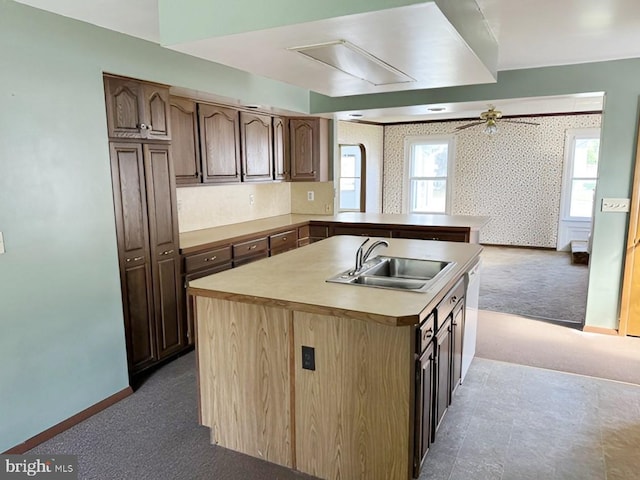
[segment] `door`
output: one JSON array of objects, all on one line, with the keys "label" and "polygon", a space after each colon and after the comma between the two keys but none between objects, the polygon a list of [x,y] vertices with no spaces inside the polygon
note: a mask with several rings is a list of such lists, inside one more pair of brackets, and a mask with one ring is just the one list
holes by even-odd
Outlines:
[{"label": "door", "polygon": [[243,172],[243,180],[248,182],[263,181],[271,181],[273,178],[273,143],[272,121],[270,116],[250,113],[246,112],[240,112],[240,122]]},{"label": "door", "polygon": [[640,244],[640,142],[637,148],[631,205],[630,209],[629,224],[625,262],[623,285],[621,300],[619,333],[623,335],[640,336],[640,252],[637,248]]},{"label": "door", "polygon": [[130,372],[138,371],[152,364],[157,358],[155,347],[155,333],[152,282],[151,254],[149,246],[147,202],[142,145],[137,144],[124,144],[112,143],[110,146],[112,179],[121,283],[128,361]]},{"label": "door", "polygon": [[168,145],[144,145],[144,153],[149,225],[149,240],[151,249],[154,308],[157,351],[160,359],[179,351],[186,345],[186,334],[181,316],[182,289],[180,285],[180,263],[177,212],[176,206],[174,174]]},{"label": "door", "polygon": [[240,182],[241,177],[238,113],[236,110],[211,105],[199,104],[199,121],[201,152],[203,167],[203,181],[213,183],[227,183]]},{"label": "door", "polygon": [[141,85],[143,105],[143,118],[147,128],[143,132],[143,138],[158,140],[171,140],[170,130],[170,115],[169,92],[168,88],[162,86],[142,83]]}]

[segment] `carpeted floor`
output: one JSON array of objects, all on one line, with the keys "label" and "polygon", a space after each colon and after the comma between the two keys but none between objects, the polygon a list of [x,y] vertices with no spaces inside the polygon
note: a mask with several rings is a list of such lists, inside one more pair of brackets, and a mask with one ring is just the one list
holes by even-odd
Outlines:
[{"label": "carpeted floor", "polygon": [[478,320],[476,356],[484,358],[607,379],[620,381],[640,385],[640,338],[590,333],[547,322],[542,322],[514,315],[480,310]]},{"label": "carpeted floor", "polygon": [[588,266],[571,264],[570,253],[550,250],[491,246],[483,246],[479,305],[480,309],[523,316],[531,318],[563,322],[580,327],[584,322],[588,281]]}]

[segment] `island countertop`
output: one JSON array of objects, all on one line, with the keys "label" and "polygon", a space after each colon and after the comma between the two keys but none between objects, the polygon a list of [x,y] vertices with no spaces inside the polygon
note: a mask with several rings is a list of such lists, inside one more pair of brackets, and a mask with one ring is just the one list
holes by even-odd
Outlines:
[{"label": "island countertop", "polygon": [[473,231],[477,231],[489,222],[489,217],[478,216],[432,214],[402,214],[344,212],[334,215],[320,215],[290,214],[271,217],[239,223],[180,233],[180,247],[182,251],[188,251],[203,245],[213,244],[237,237],[261,233],[280,228],[296,227],[311,222],[318,222],[371,225],[420,226],[447,227],[466,227]]},{"label": "island countertop", "polygon": [[335,236],[313,244],[243,266],[191,281],[189,285],[189,293],[193,295],[218,298],[242,302],[275,306],[295,310],[378,322],[389,325],[401,326],[418,324],[425,318],[457,280],[473,266],[482,249],[479,245],[466,243],[400,239],[387,239],[390,247],[378,249],[374,254],[402,257],[456,262],[455,266],[434,283],[428,291],[422,293],[331,283],[325,280],[354,266],[356,250],[364,239],[357,236]]}]

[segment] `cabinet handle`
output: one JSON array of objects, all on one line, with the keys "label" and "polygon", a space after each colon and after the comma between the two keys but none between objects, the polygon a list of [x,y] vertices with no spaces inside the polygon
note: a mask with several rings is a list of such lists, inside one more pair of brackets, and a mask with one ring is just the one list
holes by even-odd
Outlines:
[{"label": "cabinet handle", "polygon": [[316,173],[316,171],[314,170],[310,172],[312,173],[310,174],[315,175]]},{"label": "cabinet handle", "polygon": [[213,256],[209,258],[205,258],[204,260],[205,262],[210,261],[214,261],[217,257],[218,256]]},{"label": "cabinet handle", "polygon": [[168,255],[174,253],[174,250],[168,250],[163,252],[159,255]]},{"label": "cabinet handle", "polygon": [[457,296],[454,295],[451,299],[451,303],[455,303],[457,300],[458,299]]},{"label": "cabinet handle", "polygon": [[248,250],[253,250],[257,248],[257,245],[253,244],[255,245],[251,245],[249,248],[248,246]]},{"label": "cabinet handle", "polygon": [[138,256],[140,257],[127,258],[126,261],[126,262],[137,261],[141,260],[145,257],[142,256]]},{"label": "cabinet handle", "polygon": [[283,237],[282,240],[282,241],[286,241],[287,239],[287,237]]}]

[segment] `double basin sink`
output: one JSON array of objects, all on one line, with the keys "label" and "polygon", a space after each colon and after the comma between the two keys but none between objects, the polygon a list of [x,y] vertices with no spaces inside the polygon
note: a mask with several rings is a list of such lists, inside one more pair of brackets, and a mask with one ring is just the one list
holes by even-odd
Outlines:
[{"label": "double basin sink", "polygon": [[384,256],[377,256],[365,263],[358,271],[348,270],[328,279],[327,282],[339,283],[399,290],[425,293],[435,281],[443,276],[454,266],[455,262],[429,260]]}]

